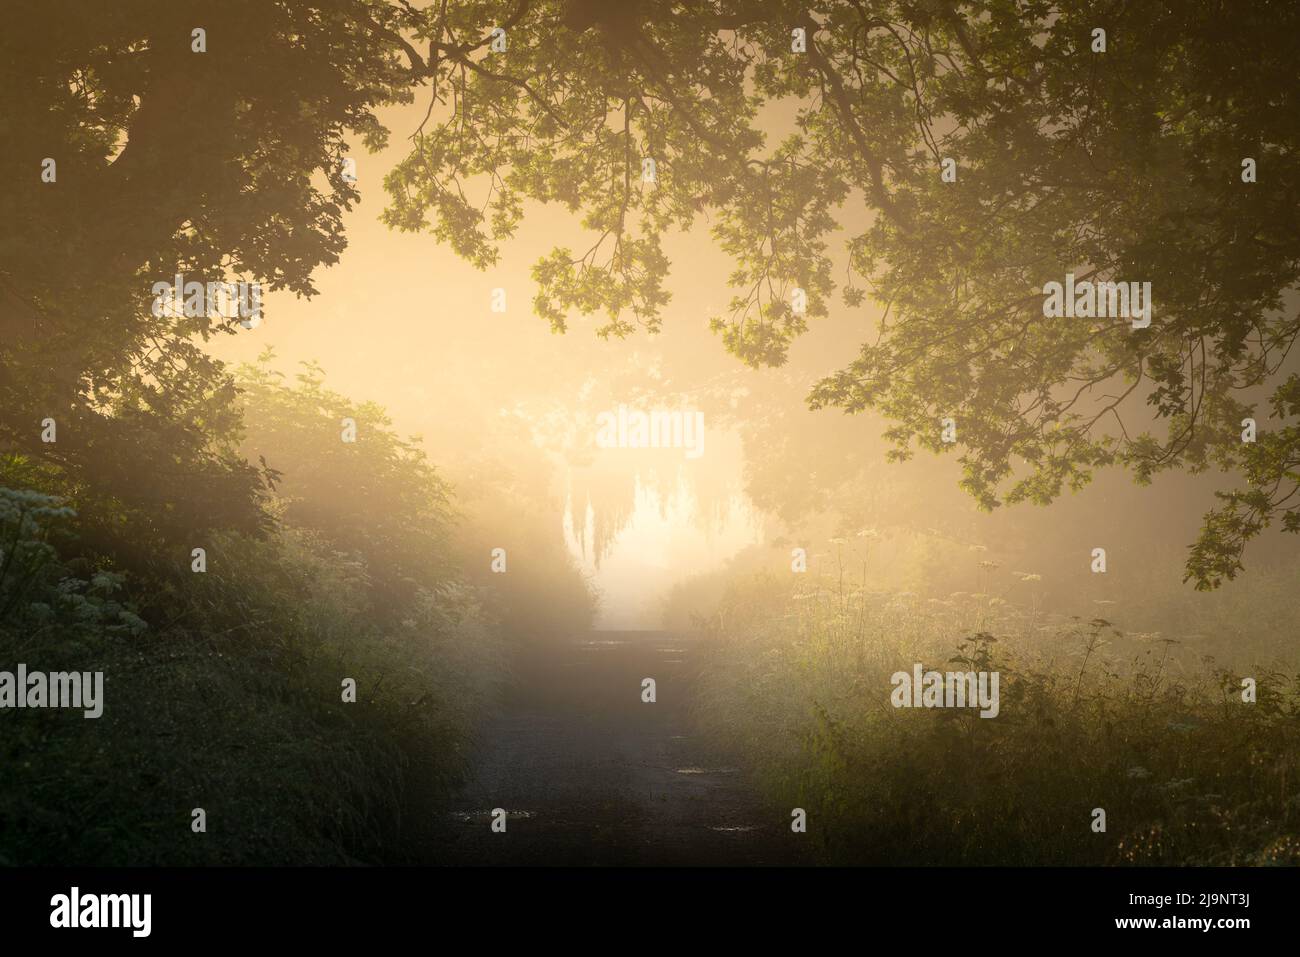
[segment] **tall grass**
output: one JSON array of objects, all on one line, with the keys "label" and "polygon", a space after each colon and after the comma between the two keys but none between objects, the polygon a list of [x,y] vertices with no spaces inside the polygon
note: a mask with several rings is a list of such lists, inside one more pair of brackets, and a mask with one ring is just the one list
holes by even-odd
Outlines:
[{"label": "tall grass", "polygon": [[[809,812],[808,836],[825,862],[899,865],[1300,864],[1300,677],[1274,661],[1232,673],[1171,634],[1126,632],[1106,618],[1069,618],[979,592],[924,598],[908,592],[874,592],[837,565],[824,574],[754,575],[733,579],[717,607],[695,619],[705,638],[697,716],[704,733],[748,763],[777,814],[799,806]],[[891,675],[919,664],[938,671],[999,671],[1000,715],[983,719],[972,709],[897,709],[891,705]],[[1243,702],[1241,678],[1257,681],[1258,701]],[[1096,808],[1105,809],[1105,832],[1092,829]]]}]

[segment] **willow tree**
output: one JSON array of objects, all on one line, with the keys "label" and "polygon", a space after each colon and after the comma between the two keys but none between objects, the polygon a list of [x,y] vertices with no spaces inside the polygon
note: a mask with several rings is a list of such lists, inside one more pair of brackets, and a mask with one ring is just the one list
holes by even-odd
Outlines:
[{"label": "willow tree", "polygon": [[[388,177],[387,223],[402,230],[429,230],[481,268],[492,264],[531,200],[565,205],[592,231],[589,249],[558,248],[535,264],[536,310],[559,332],[573,313],[602,315],[601,336],[658,330],[671,284],[663,236],[705,223],[735,264],[729,309],[710,320],[726,349],[751,366],[780,365],[810,320],[876,300],[882,318],[856,356],[811,389],[810,406],[884,412],[897,457],[921,448],[959,452],[966,487],[985,508],[1020,501],[1048,502],[1109,466],[1125,467],[1142,483],[1163,471],[1222,468],[1232,475],[1191,550],[1186,574],[1204,589],[1236,575],[1246,542],[1272,523],[1300,529],[1300,380],[1285,364],[1299,329],[1293,298],[1300,261],[1300,113],[1294,69],[1300,50],[1300,7],[1283,1],[1236,4],[901,0],[650,2],[401,4],[398,42],[430,108],[406,158]],[[1148,326],[1120,315],[1049,315],[1043,290],[1069,276],[1077,283],[1149,283],[1154,306]]]}]

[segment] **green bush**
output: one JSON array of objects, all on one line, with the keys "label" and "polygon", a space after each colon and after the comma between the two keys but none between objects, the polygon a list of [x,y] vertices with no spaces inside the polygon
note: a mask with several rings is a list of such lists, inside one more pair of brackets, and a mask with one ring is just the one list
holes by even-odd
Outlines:
[{"label": "green bush", "polygon": [[[104,671],[104,714],[90,721],[75,709],[8,711],[0,771],[0,859],[9,864],[152,864],[335,863],[399,859],[419,842],[421,822],[406,815],[414,796],[450,786],[461,770],[472,725],[500,682],[499,639],[471,589],[450,583],[422,592],[395,626],[381,626],[369,608],[364,562],[329,550],[312,534],[288,529],[261,541],[230,535],[210,543],[207,572],[169,582],[164,623],[150,630],[122,597],[121,577],[100,569],[86,582],[70,573],[48,541],[52,526],[73,516],[44,496],[5,489],[0,491],[0,531],[11,559],[0,592],[10,612],[0,621],[0,661],[7,669],[22,661],[32,669]],[[207,811],[207,833],[191,832],[191,809]],[[342,703],[342,679],[357,681],[357,703]],[[22,603],[8,601],[21,587]]]}]

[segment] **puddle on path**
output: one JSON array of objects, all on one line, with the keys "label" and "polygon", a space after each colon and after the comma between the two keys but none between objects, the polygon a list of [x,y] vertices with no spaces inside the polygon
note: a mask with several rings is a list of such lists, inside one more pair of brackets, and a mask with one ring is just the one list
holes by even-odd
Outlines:
[{"label": "puddle on path", "polygon": [[692,766],[674,769],[675,773],[684,774],[723,774],[736,773],[740,770],[734,767],[712,768],[704,768]]},{"label": "puddle on path", "polygon": [[[493,814],[491,808],[473,811],[452,811],[449,815],[452,819],[467,823],[478,823],[491,821]],[[507,821],[512,820],[528,819],[536,817],[536,812],[524,810],[517,810],[505,809]]]}]

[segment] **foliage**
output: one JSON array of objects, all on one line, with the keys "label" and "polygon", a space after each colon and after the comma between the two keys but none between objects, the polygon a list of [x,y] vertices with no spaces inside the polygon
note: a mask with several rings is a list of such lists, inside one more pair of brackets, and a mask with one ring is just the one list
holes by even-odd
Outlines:
[{"label": "foliage", "polygon": [[[1295,776],[1300,677],[1284,666],[1261,662],[1242,673],[1182,653],[1179,642],[1157,635],[1122,632],[1106,619],[1067,619],[965,592],[929,601],[904,593],[873,593],[826,578],[788,587],[762,575],[735,581],[712,615],[700,622],[706,657],[696,706],[700,728],[708,737],[749,764],[774,807],[807,809],[810,839],[826,862],[910,865],[1248,865],[1300,863]],[[1000,714],[987,720],[968,710],[891,708],[891,675],[920,663],[927,669],[999,671]],[[1241,701],[1243,673],[1258,681],[1258,702]],[[1107,832],[1092,832],[1092,810],[1106,809]]]},{"label": "foliage", "polygon": [[[124,7],[57,0],[15,12],[0,42],[0,137],[8,144],[0,158],[0,178],[16,187],[0,194],[0,445],[56,469],[81,508],[89,539],[126,522],[158,533],[139,556],[188,531],[210,528],[268,529],[261,503],[264,478],[232,452],[234,394],[227,374],[201,348],[208,337],[235,332],[239,325],[209,309],[198,315],[153,314],[151,285],[182,272],[188,281],[248,280],[310,296],[313,269],[336,261],[345,244],[340,218],[358,196],[342,174],[347,134],[376,149],[386,138],[371,110],[409,97],[378,30],[392,15],[375,0],[323,0],[311,3],[139,0]],[[59,425],[58,443],[40,441],[40,422],[49,416]],[[207,32],[207,53],[191,52],[191,31],[199,23]],[[58,162],[55,182],[40,181],[46,157]],[[136,468],[144,456],[153,468]]]},{"label": "foliage", "polygon": [[[1293,4],[1113,6],[1092,0],[1063,9],[1042,0],[1005,0],[979,5],[721,0],[682,7],[653,0],[604,6],[584,0],[416,5],[370,0],[207,4],[142,0],[123,13],[60,1],[27,9],[3,46],[4,181],[36,184],[0,196],[0,442],[103,494],[82,507],[87,526],[155,525],[156,545],[192,528],[266,529],[265,475],[233,454],[230,381],[196,341],[236,329],[220,316],[152,316],[149,283],[180,271],[201,281],[238,277],[310,296],[314,269],[335,262],[344,245],[340,219],[358,198],[343,170],[348,135],[375,151],[388,141],[374,110],[428,95],[430,111],[387,181],[390,227],[430,231],[482,268],[492,264],[532,200],[567,205],[596,238],[584,253],[558,248],[536,263],[537,312],[562,331],[571,312],[604,313],[603,336],[658,330],[669,296],[663,236],[707,216],[719,245],[735,259],[733,302],[712,324],[728,349],[750,365],[780,365],[811,319],[829,315],[836,291],[851,310],[869,293],[885,307],[878,333],[853,360],[812,388],[811,406],[883,411],[899,458],[919,447],[960,453],[964,485],[984,508],[1015,501],[1048,502],[1117,464],[1144,482],[1163,470],[1225,468],[1240,479],[1208,517],[1185,572],[1208,589],[1238,574],[1245,545],[1269,525],[1297,529],[1293,383],[1283,365],[1296,336],[1297,234],[1285,211],[1299,181],[1292,73],[1299,13]],[[1124,319],[1046,319],[1040,288],[1071,270],[1082,279],[1152,282],[1157,309],[1152,327],[1134,331]],[[1256,445],[1240,441],[1241,422],[1267,399],[1273,422]],[[61,165],[58,184],[35,183],[35,170],[53,152]],[[63,427],[58,445],[40,443],[35,425],[49,415]],[[160,468],[137,477],[127,447],[148,453]],[[210,50],[192,54],[189,30],[202,19]],[[941,418],[960,422],[954,447],[940,441]],[[1256,161],[1259,183],[1242,182],[1243,158]],[[955,183],[939,176],[944,158],[958,162]],[[1106,52],[1092,49],[1098,24],[1107,32]],[[793,31],[805,31],[806,51],[792,50]]]},{"label": "foliage", "polygon": [[[240,453],[258,459],[270,485],[263,506],[270,525],[253,536],[235,527],[204,530],[129,575],[76,537],[84,527],[74,508],[49,493],[0,487],[0,662],[105,672],[104,716],[90,721],[67,711],[15,711],[0,783],[0,859],[13,863],[329,863],[430,860],[433,825],[426,812],[446,797],[464,772],[474,732],[510,674],[504,637],[591,616],[592,600],[585,583],[563,555],[504,587],[477,573],[489,535],[484,515],[458,522],[449,488],[415,440],[398,437],[384,408],[353,402],[326,387],[320,368],[310,365],[290,385],[266,356],[237,370]],[[4,459],[6,477],[64,489],[67,477],[20,455]],[[533,514],[506,512],[512,530],[547,556],[545,533]],[[198,806],[208,811],[209,833],[190,834],[188,812]],[[205,550],[206,572],[191,571],[189,544]],[[340,441],[343,417],[357,420],[357,443]],[[342,702],[343,680],[356,681],[356,703]]]},{"label": "foliage", "polygon": [[[207,571],[191,572],[189,550],[170,549],[130,578],[75,538],[82,526],[74,509],[49,493],[0,488],[0,662],[105,673],[104,716],[88,721],[77,711],[10,712],[0,810],[0,858],[10,863],[326,863],[418,859],[429,854],[427,821],[406,811],[446,794],[464,771],[468,742],[506,674],[499,622],[484,609],[482,591],[459,580],[444,547],[452,532],[448,490],[416,447],[394,436],[382,408],[351,404],[323,386],[318,370],[309,369],[291,389],[263,367],[253,367],[243,382],[248,441],[266,441],[280,468],[262,467],[281,493],[267,500],[270,527],[256,536],[228,527],[189,537],[205,548]],[[5,474],[64,488],[63,476],[11,455]],[[340,410],[354,411],[363,421],[361,452],[353,455],[335,431]],[[204,807],[210,822],[207,834],[191,834],[189,811]],[[357,703],[342,702],[343,679],[356,681]]]},{"label": "foliage", "polygon": [[30,490],[17,490],[0,487],[0,624],[16,632],[17,650],[38,648],[49,642],[72,649],[98,636],[138,636],[147,626],[130,604],[123,604],[118,596],[123,586],[124,577],[109,570],[88,568],[84,561],[78,563],[88,577],[79,577],[59,561],[53,541],[67,536],[66,524],[76,513],[54,497]]},{"label": "foliage", "polygon": [[[655,2],[605,5],[572,1],[519,4],[507,18],[488,2],[404,8],[400,24],[415,40],[405,51],[412,78],[430,86],[431,113],[388,182],[390,226],[428,230],[482,268],[496,261],[498,243],[512,235],[529,200],[564,204],[596,237],[586,252],[559,247],[536,264],[537,311],[561,332],[571,311],[605,314],[601,336],[658,330],[668,297],[662,237],[707,215],[714,237],[736,262],[730,313],[712,321],[727,348],[750,365],[780,365],[811,319],[830,314],[835,256],[847,264],[843,304],[854,309],[868,292],[885,307],[878,333],[847,366],[815,385],[812,408],[879,409],[895,422],[887,434],[904,458],[917,446],[943,452],[940,419],[955,418],[965,486],[985,508],[1016,501],[1047,502],[1087,483],[1101,466],[1123,465],[1142,483],[1163,470],[1226,467],[1251,485],[1210,515],[1185,571],[1204,589],[1236,575],[1245,543],[1273,520],[1297,528],[1293,385],[1276,381],[1299,330],[1292,294],[1300,277],[1300,239],[1287,210],[1300,182],[1293,69],[1300,14],[1295,5],[1114,4],[1006,0],[976,5],[730,0],[685,6]],[[1125,317],[1046,319],[1041,289],[1071,271],[1081,280],[1152,282],[1156,307],[1151,327],[1134,331]],[[1269,388],[1277,426],[1257,449],[1241,441],[1239,430]],[[1245,157],[1256,160],[1259,183],[1242,182]],[[494,25],[509,35],[505,51],[490,49]],[[955,183],[939,175],[945,157],[958,163]],[[791,51],[795,29],[805,30],[807,52]],[[656,162],[655,182],[642,181],[642,159]],[[1094,28],[1106,30],[1106,52],[1094,52]],[[791,304],[796,286],[808,295],[803,313]]]},{"label": "foliage", "polygon": [[[100,671],[105,675],[103,717],[87,721],[78,710],[10,711],[0,773],[0,862],[14,864],[337,863],[401,859],[422,853],[423,823],[404,815],[411,803],[446,792],[462,771],[469,735],[504,674],[494,625],[473,591],[450,582],[419,593],[395,626],[382,625],[369,604],[367,567],[330,549],[310,533],[287,529],[259,540],[228,533],[211,544],[210,570],[171,590],[164,623],[149,630],[123,595],[123,579],[106,568],[81,581],[57,557],[45,523],[73,517],[46,496],[6,489],[0,491],[6,554],[19,554],[0,591],[11,610],[0,621],[0,660],[34,669]],[[207,834],[190,833],[190,809],[204,807],[210,824]],[[358,682],[357,704],[343,704],[340,691],[345,676]]]},{"label": "foliage", "polygon": [[[386,412],[374,403],[356,403],[324,386],[323,369],[307,363],[292,387],[270,365],[273,355],[267,350],[256,364],[244,364],[235,372],[243,414],[242,455],[269,468],[283,519],[293,526],[318,530],[340,551],[363,556],[375,588],[401,604],[420,587],[448,576],[447,531],[452,515],[449,486],[434,470],[417,440],[398,437]],[[356,441],[342,441],[343,419],[352,419],[356,427]]]}]

